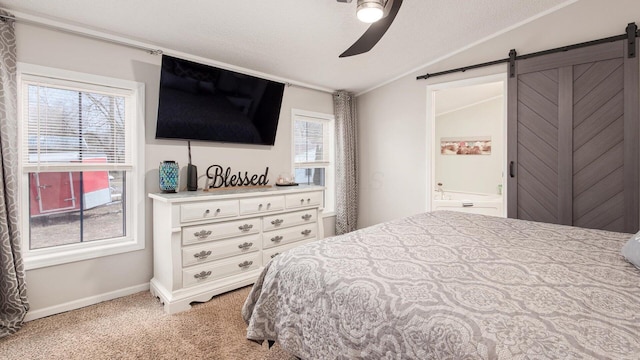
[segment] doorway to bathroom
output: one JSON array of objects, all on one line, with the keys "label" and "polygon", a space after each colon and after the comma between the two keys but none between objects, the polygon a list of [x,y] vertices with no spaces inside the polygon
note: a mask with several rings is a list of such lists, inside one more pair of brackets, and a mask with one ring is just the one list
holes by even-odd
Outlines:
[{"label": "doorway to bathroom", "polygon": [[427,118],[428,122],[431,166],[426,167],[431,171],[426,178],[430,180],[427,203],[431,210],[449,210],[506,217],[506,74],[494,75],[437,84],[427,86]]}]

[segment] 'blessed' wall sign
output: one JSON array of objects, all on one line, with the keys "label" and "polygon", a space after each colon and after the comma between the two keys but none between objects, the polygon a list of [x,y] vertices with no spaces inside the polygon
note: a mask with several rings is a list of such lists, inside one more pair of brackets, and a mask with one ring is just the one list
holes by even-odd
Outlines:
[{"label": "'blessed' wall sign", "polygon": [[267,176],[269,169],[267,166],[264,173],[260,175],[256,174],[250,175],[248,171],[242,172],[232,173],[231,167],[227,167],[225,171],[221,165],[211,165],[207,170],[207,177],[212,180],[209,188],[237,187],[246,186],[267,186],[268,182]]}]

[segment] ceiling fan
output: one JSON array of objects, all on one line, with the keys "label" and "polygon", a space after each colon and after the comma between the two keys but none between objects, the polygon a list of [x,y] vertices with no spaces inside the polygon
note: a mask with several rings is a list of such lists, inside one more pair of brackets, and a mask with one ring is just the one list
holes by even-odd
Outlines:
[{"label": "ceiling fan", "polygon": [[[340,58],[358,55],[367,52],[373,48],[386,32],[395,18],[401,5],[404,0],[357,0],[357,15],[360,20],[364,22],[373,23],[356,42],[339,56]],[[337,0],[338,2],[347,3],[351,3],[353,0]]]}]

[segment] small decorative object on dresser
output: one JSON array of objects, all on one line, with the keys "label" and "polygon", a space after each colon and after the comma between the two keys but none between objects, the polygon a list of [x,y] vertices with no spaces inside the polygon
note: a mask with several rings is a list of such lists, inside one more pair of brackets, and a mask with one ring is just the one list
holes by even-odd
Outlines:
[{"label": "small decorative object on dresser", "polygon": [[322,210],[324,188],[320,186],[297,186],[299,187],[248,189],[237,188],[212,192],[184,192],[176,194],[157,193],[148,195],[153,199],[153,229],[154,275],[150,285],[152,294],[158,297],[163,304],[166,312],[171,314],[189,309],[192,302],[204,302],[221,293],[254,283],[265,265],[279,254],[294,247],[323,238],[323,227],[320,214]]},{"label": "small decorative object on dresser", "polygon": [[167,193],[175,193],[178,188],[178,184],[179,166],[177,162],[173,161],[164,161],[160,163],[159,170],[159,186],[161,191]]},{"label": "small decorative object on dresser", "polygon": [[295,182],[295,176],[292,174],[281,173],[278,177],[276,181],[276,186],[296,186],[299,184]]},{"label": "small decorative object on dresser", "polygon": [[190,191],[197,191],[197,183],[198,179],[197,172],[197,168],[196,166],[192,164],[191,153],[190,141],[188,141],[188,157],[189,161],[187,167],[187,190]]}]

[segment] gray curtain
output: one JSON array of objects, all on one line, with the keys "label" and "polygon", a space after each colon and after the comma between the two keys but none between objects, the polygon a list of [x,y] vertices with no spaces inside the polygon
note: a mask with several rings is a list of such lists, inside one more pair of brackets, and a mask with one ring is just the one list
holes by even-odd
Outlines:
[{"label": "gray curtain", "polygon": [[[16,332],[21,326],[29,307],[26,295],[25,274],[20,250],[21,243],[18,225],[19,206],[17,189],[19,180],[17,142],[17,120],[16,43],[13,21],[0,18],[0,151],[2,155],[2,161],[0,181],[0,338]],[[0,10],[0,15],[13,17],[9,14]]]},{"label": "gray curtain", "polygon": [[357,229],[358,204],[358,173],[357,142],[357,122],[355,104],[355,97],[350,93],[343,91],[338,91],[333,95],[336,130],[336,234],[343,234]]}]

